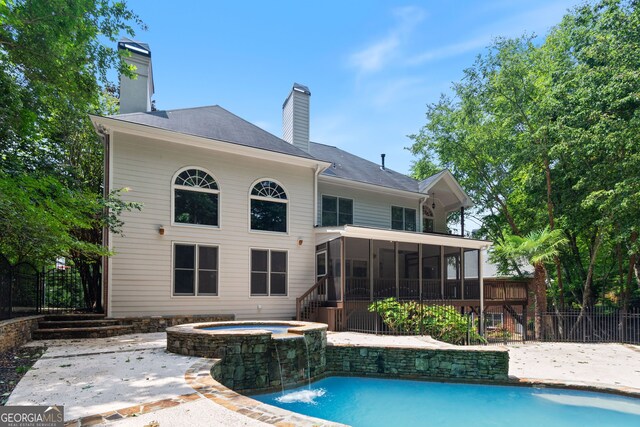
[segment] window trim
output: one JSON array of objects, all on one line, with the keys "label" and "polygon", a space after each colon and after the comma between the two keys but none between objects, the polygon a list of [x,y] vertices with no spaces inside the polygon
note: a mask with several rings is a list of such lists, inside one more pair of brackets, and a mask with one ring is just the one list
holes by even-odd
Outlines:
[{"label": "window trim", "polygon": [[[172,241],[170,246],[171,250],[171,276],[169,293],[170,291],[170,298],[176,298],[180,299],[189,298],[199,299],[206,298],[219,298],[221,294],[220,289],[220,275],[221,255],[220,245],[216,244],[191,242],[185,241]],[[189,294],[175,293],[175,247],[178,245],[190,246],[194,247],[195,254],[194,263],[194,294]],[[202,294],[199,293],[199,280],[198,276],[199,268],[199,253],[198,249],[201,247],[212,247],[217,248],[218,252],[217,257],[217,280],[216,285],[217,293],[215,294],[208,293]]]},{"label": "window trim", "polygon": [[[355,207],[355,199],[347,197],[344,197],[336,195],[323,193],[320,197],[320,221],[321,227],[330,227],[334,225],[325,225],[323,221],[323,214],[324,202],[323,197],[331,197],[336,198],[336,211],[337,219],[335,227],[339,227],[345,225],[354,225],[354,221],[355,213],[354,215]],[[351,213],[352,221],[350,224],[346,224],[340,225],[339,222],[340,214],[340,210],[339,205],[340,199],[349,200],[352,202],[352,211]]]},{"label": "window trim", "polygon": [[[418,211],[413,207],[408,207],[396,205],[391,205],[390,214],[390,229],[396,231],[417,232],[418,230],[417,226],[418,216]],[[393,208],[398,208],[402,209],[403,213],[403,229],[397,229],[393,228]],[[416,217],[414,225],[414,230],[406,230],[406,210],[408,209],[414,211]]]},{"label": "window trim", "polygon": [[[267,247],[249,247],[248,271],[249,273],[248,288],[249,298],[285,298],[289,299],[289,294],[290,286],[289,288],[290,264],[290,251],[286,249]],[[251,276],[253,272],[252,263],[252,251],[267,251],[267,294],[253,294],[251,290]],[[286,253],[286,272],[285,283],[286,293],[273,295],[271,293],[271,251],[282,252]]]},{"label": "window trim", "polygon": [[[202,229],[222,229],[222,211],[221,206],[222,194],[222,189],[219,181],[214,174],[207,169],[199,166],[187,166],[179,169],[172,177],[170,188],[170,222],[171,226],[184,227],[190,227]],[[175,219],[175,191],[176,189],[213,194],[218,194],[218,225],[195,224],[176,222]],[[189,187],[175,184],[177,177],[183,172],[191,169],[195,169],[206,173],[212,177],[218,186],[217,190],[204,189],[197,187]]]},{"label": "window trim", "polygon": [[[422,207],[421,220],[422,218],[421,224],[422,228],[421,232],[424,233],[434,233],[435,231],[435,218],[434,209],[431,207],[425,204],[424,203]],[[432,230],[430,231],[425,230],[424,224],[427,219],[432,221]],[[432,215],[426,215],[424,212],[428,210],[431,214]]]},{"label": "window trim", "polygon": [[[291,200],[289,192],[283,184],[278,180],[266,177],[263,177],[255,180],[249,187],[248,192],[247,219],[248,217],[248,232],[251,233],[274,235],[288,236],[290,232],[290,202]],[[252,229],[251,220],[252,219],[251,212],[251,202],[253,199],[263,201],[282,203],[286,205],[286,231],[284,232],[279,231],[259,230]],[[261,196],[256,196],[251,194],[253,189],[258,183],[263,181],[270,181],[275,183],[281,187],[287,197],[286,199],[279,199]]]}]

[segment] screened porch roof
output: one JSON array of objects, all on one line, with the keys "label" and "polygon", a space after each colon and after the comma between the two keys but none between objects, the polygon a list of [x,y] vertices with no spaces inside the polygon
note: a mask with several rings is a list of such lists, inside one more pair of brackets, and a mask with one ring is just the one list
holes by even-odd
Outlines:
[{"label": "screened porch roof", "polygon": [[329,241],[342,236],[347,237],[410,243],[415,243],[431,245],[456,247],[472,249],[485,249],[492,245],[492,241],[464,238],[459,236],[429,233],[411,232],[358,226],[346,225],[344,226],[321,227],[315,229],[316,237],[316,245]]}]

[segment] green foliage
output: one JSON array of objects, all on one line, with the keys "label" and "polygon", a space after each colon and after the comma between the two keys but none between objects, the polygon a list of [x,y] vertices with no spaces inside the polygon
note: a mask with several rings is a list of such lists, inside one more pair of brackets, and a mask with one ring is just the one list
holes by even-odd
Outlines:
[{"label": "green foliage", "polygon": [[128,8],[125,0],[0,0],[0,130],[0,155],[2,227],[0,234],[0,251],[14,261],[28,259],[33,262],[46,263],[58,256],[69,256],[81,271],[85,295],[89,304],[99,306],[100,257],[108,254],[102,247],[102,228],[106,226],[117,232],[122,224],[118,217],[120,211],[140,206],[119,200],[117,191],[103,198],[102,177],[103,146],[88,117],[88,113],[112,114],[116,111],[113,84],[106,78],[110,70],[133,76],[133,68],[124,62],[125,53],[116,51],[116,42],[121,35],[134,36],[134,26],[145,27],[139,17]]},{"label": "green foliage", "polygon": [[[640,286],[640,242],[638,238],[640,209],[640,99],[640,12],[637,1],[604,0],[579,6],[572,11],[542,40],[526,35],[513,39],[499,39],[465,71],[463,79],[453,85],[453,95],[428,106],[426,124],[413,138],[412,153],[417,157],[413,172],[419,176],[421,165],[434,163],[451,171],[475,202],[476,216],[484,218],[480,234],[497,242],[545,229],[562,229],[568,243],[559,249],[559,269],[549,269],[553,286],[557,286],[557,271],[561,272],[567,295],[577,304],[594,304],[596,296],[612,294],[621,304],[631,292],[631,277]],[[518,271],[513,263],[502,258],[503,270]]]},{"label": "green foliage", "polygon": [[468,337],[471,343],[487,343],[477,332],[478,326],[475,320],[472,325],[466,316],[460,314],[453,306],[431,305],[425,305],[414,301],[400,302],[393,298],[383,300],[372,303],[368,308],[370,312],[374,312],[380,315],[383,321],[393,332],[430,335],[432,338],[453,344],[465,344]]},{"label": "green foliage", "polygon": [[514,235],[505,235],[504,240],[493,246],[490,252],[490,260],[498,263],[505,260],[515,260],[522,264],[526,262],[533,265],[540,264],[547,264],[553,261],[554,257],[560,253],[561,248],[565,246],[568,240],[564,235],[563,231],[559,229],[551,230],[548,227],[542,230],[536,230],[532,231],[525,237]]}]

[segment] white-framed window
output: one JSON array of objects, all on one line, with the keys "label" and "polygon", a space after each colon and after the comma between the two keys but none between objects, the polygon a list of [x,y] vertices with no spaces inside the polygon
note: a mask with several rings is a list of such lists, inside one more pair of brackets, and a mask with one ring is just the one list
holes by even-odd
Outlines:
[{"label": "white-framed window", "polygon": [[322,198],[322,215],[321,217],[323,226],[340,226],[349,224],[353,224],[353,199],[344,198],[335,196],[323,195]]},{"label": "white-framed window", "polygon": [[423,209],[423,227],[422,231],[425,232],[434,232],[434,216],[432,208],[424,204]]},{"label": "white-framed window", "polygon": [[173,248],[173,295],[178,296],[214,296],[218,295],[218,276],[219,254],[219,247],[207,245],[190,243],[174,243]]},{"label": "white-framed window", "polygon": [[395,230],[416,231],[416,209],[409,208],[396,206],[391,206],[391,228]]},{"label": "white-framed window", "polygon": [[220,210],[219,201],[219,188],[217,182],[210,173],[200,168],[192,167],[181,169],[176,175],[172,184],[173,223],[178,224],[186,224],[219,227],[219,214]]},{"label": "white-framed window", "polygon": [[287,233],[288,199],[286,192],[282,186],[273,180],[267,179],[263,179],[255,183],[252,187],[250,194],[250,224],[251,230],[258,231],[265,231]]},{"label": "white-framed window", "polygon": [[268,249],[251,249],[251,287],[250,292],[252,296],[286,296],[288,287],[287,281],[288,263],[288,251]]}]

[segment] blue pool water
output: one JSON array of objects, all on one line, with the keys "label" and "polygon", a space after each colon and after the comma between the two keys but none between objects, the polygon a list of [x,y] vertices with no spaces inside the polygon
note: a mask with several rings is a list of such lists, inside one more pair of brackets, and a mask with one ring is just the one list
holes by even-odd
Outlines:
[{"label": "blue pool water", "polygon": [[217,331],[234,330],[265,330],[270,331],[274,334],[278,334],[287,333],[288,329],[292,327],[287,325],[269,324],[256,325],[247,324],[245,325],[228,325],[203,328],[201,329],[205,330]]},{"label": "blue pool water", "polygon": [[254,399],[295,412],[357,427],[394,426],[471,426],[566,427],[640,426],[640,399],[597,393],[540,388],[426,382],[406,380],[349,377],[330,377],[313,383],[310,389],[306,386],[280,393],[253,395]]}]

